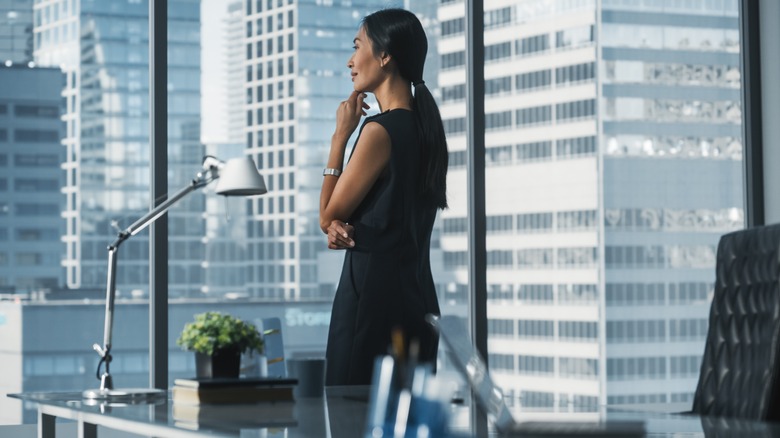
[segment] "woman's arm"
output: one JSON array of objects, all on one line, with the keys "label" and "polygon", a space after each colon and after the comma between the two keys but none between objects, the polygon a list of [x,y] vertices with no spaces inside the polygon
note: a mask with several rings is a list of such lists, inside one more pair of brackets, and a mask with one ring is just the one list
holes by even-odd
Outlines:
[{"label": "woman's arm", "polygon": [[[364,198],[389,161],[391,148],[391,144],[389,136],[385,129],[377,123],[369,123],[364,126],[348,166],[344,170],[340,177],[324,176],[320,200],[320,224],[323,232],[328,234],[328,229],[334,220],[346,221]],[[328,163],[328,167],[339,168],[343,160],[347,137],[337,134],[333,136]]]}]

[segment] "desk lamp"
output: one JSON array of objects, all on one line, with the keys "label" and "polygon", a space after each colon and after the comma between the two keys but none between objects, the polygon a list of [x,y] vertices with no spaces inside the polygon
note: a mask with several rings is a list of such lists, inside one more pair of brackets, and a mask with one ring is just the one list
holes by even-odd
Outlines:
[{"label": "desk lamp", "polygon": [[251,157],[236,158],[224,162],[212,156],[206,156],[203,161],[202,169],[188,185],[119,233],[117,238],[108,248],[108,266],[103,347],[96,343],[92,346],[100,357],[97,374],[100,374],[101,365],[105,364],[105,370],[99,378],[101,383],[99,389],[90,389],[83,392],[83,397],[87,399],[115,401],[139,401],[164,396],[167,392],[154,388],[142,388],[114,389],[113,383],[109,368],[111,360],[112,334],[115,294],[117,252],[122,242],[135,235],[160,217],[174,204],[191,192],[204,187],[213,181],[218,179],[215,193],[225,196],[246,196],[261,195],[267,192],[266,186]]}]

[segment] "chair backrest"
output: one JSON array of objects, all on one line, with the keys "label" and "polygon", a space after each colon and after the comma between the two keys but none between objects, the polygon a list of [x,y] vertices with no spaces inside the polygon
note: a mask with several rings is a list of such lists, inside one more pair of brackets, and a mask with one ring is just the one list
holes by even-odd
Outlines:
[{"label": "chair backrest", "polygon": [[692,409],[696,414],[771,421],[780,420],[780,357],[780,271],[780,224],[733,232],[721,237],[718,247],[715,285],[709,320],[709,327],[701,369]]}]

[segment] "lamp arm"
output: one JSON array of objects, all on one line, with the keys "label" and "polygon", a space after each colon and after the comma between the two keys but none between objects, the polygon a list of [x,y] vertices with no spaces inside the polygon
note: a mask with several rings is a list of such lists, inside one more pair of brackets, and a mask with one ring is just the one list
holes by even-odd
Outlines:
[{"label": "lamp arm", "polygon": [[119,233],[117,238],[108,248],[108,265],[103,346],[94,343],[93,348],[105,362],[106,368],[104,376],[101,380],[101,389],[113,389],[109,369],[111,359],[110,352],[112,340],[114,306],[116,291],[116,269],[119,245],[130,237],[138,233],[165,214],[170,207],[191,192],[204,187],[219,177],[218,167],[204,161],[204,170],[198,173],[194,179],[186,186]]}]

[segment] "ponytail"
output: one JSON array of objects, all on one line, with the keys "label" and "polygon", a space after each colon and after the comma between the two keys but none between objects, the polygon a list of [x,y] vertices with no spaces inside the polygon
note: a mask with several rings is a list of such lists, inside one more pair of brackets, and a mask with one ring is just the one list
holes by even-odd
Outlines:
[{"label": "ponytail", "polygon": [[420,161],[418,182],[419,186],[419,191],[439,209],[444,209],[448,207],[446,196],[446,176],[448,168],[448,153],[446,139],[442,119],[437,105],[430,91],[422,80],[414,82],[414,90],[413,109],[417,119],[418,133],[420,141]]}]

